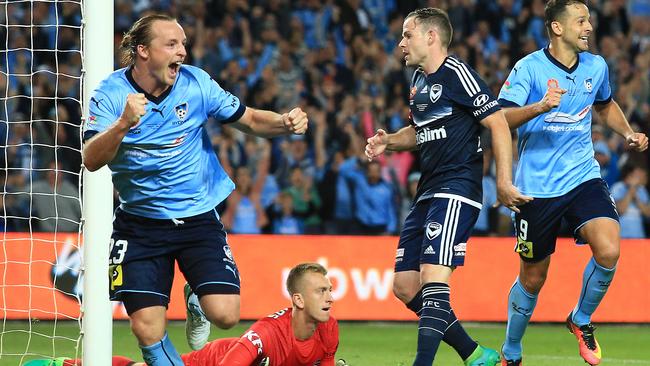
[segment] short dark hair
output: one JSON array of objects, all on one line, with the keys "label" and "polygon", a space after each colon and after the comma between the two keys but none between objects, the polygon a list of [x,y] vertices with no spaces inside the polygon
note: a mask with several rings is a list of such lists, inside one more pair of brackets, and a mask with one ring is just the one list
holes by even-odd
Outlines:
[{"label": "short dark hair", "polygon": [[430,8],[423,8],[413,11],[407,15],[406,19],[413,17],[415,17],[416,23],[421,23],[429,27],[436,27],[441,38],[442,45],[448,48],[450,46],[453,34],[453,29],[447,13],[445,11],[438,8]]},{"label": "short dark hair", "polygon": [[317,263],[301,263],[292,268],[290,271],[286,281],[286,288],[290,295],[300,292],[299,283],[306,273],[317,273],[321,274],[325,276],[327,274],[327,270],[321,265]]},{"label": "short dark hair", "polygon": [[551,28],[551,23],[558,20],[565,15],[568,6],[576,4],[582,4],[588,7],[587,0],[551,0],[546,3],[545,8],[545,25],[550,38],[552,33]]},{"label": "short dark hair", "polygon": [[131,28],[125,33],[120,45],[120,60],[125,65],[134,65],[136,58],[136,50],[138,45],[149,45],[153,37],[151,30],[152,24],[156,21],[171,21],[175,23],[176,19],[166,14],[152,14],[141,18],[135,22]]}]

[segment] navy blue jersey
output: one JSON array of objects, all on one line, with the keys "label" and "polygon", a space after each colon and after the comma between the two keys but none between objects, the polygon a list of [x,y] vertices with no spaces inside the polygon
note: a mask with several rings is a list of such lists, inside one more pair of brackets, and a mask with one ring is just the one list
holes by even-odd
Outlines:
[{"label": "navy blue jersey", "polygon": [[501,108],[483,80],[467,65],[456,58],[449,56],[437,71],[428,75],[421,69],[416,70],[411,83],[410,98],[411,122],[416,131],[416,141],[420,156],[422,174],[418,186],[416,201],[436,197],[456,198],[481,208],[482,196],[482,150],[479,137],[480,129],[480,121]]}]

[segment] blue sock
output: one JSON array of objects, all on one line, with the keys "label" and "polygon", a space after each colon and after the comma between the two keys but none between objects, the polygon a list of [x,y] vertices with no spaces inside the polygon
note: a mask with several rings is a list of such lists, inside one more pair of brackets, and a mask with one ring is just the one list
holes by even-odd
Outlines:
[{"label": "blue sock", "polygon": [[506,331],[506,338],[502,350],[505,358],[509,360],[514,360],[521,359],[522,349],[522,339],[528,323],[536,305],[537,299],[537,295],[533,295],[527,292],[520,283],[519,278],[517,278],[510,291],[508,299],[508,321]]},{"label": "blue sock", "polygon": [[140,346],[145,363],[149,366],[180,366],[184,365],[180,356],[169,339],[166,332],[162,340],[150,346]]},{"label": "blue sock", "polygon": [[[474,351],[478,345],[466,332],[456,317],[452,309],[450,309],[450,315],[448,319],[448,326],[443,337],[442,341],[453,347],[463,360],[467,359]],[[406,306],[419,317],[422,310],[422,290],[420,290]]]},{"label": "blue sock", "polygon": [[450,290],[446,283],[426,283],[422,288],[422,309],[419,322],[417,352],[413,366],[431,366],[440,343],[448,326],[448,320],[450,312]]},{"label": "blue sock", "polygon": [[585,325],[591,323],[591,317],[605,295],[614,276],[616,267],[610,269],[600,266],[592,256],[585,269],[583,275],[583,284],[579,300],[572,313],[572,321],[579,326]]},{"label": "blue sock", "polygon": [[452,309],[450,309],[450,315],[448,321],[449,324],[446,330],[442,340],[456,350],[461,359],[465,360],[475,351],[478,344],[468,335],[456,317]]}]

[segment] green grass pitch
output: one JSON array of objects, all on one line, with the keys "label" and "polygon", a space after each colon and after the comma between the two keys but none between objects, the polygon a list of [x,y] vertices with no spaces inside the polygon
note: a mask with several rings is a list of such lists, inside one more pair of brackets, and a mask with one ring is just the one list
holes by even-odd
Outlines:
[{"label": "green grass pitch", "polygon": [[[340,345],[337,357],[346,359],[351,366],[410,366],[416,349],[416,323],[356,323],[341,322],[340,327]],[[24,330],[30,328],[27,322],[5,322],[0,341],[0,366],[14,366],[40,355],[75,356],[75,342],[64,337],[75,337],[78,323],[64,322],[56,323],[56,334],[52,322],[32,323],[32,333],[7,332],[11,330]],[[582,366],[586,365],[578,355],[575,339],[562,325],[533,324],[529,327],[524,341],[526,366]],[[596,333],[604,353],[603,366],[650,366],[650,325],[636,326],[622,326],[600,325]],[[131,334],[127,322],[115,322],[113,330],[113,353],[137,359],[141,357],[135,338]],[[502,343],[504,335],[504,324],[467,324],[466,328],[472,336],[486,346],[497,348]],[[171,321],[168,328],[171,339],[181,353],[189,351],[184,335],[184,323]],[[450,347],[442,344],[434,365],[463,366],[462,362]],[[224,331],[213,327],[211,338],[241,335],[250,322],[243,322],[232,330]],[[54,333],[57,337],[51,340]]]}]

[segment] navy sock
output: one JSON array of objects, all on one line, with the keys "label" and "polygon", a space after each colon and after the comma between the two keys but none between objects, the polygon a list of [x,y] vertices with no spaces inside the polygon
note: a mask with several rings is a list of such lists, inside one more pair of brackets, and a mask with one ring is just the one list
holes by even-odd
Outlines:
[{"label": "navy sock", "polygon": [[585,325],[591,323],[591,316],[605,295],[615,274],[616,267],[610,269],[600,266],[592,256],[585,269],[583,275],[583,283],[579,301],[572,313],[572,321],[579,326]]},{"label": "navy sock", "polygon": [[422,308],[422,289],[419,290],[419,291],[413,298],[410,302],[406,304],[407,308],[414,312],[419,318]]},{"label": "navy sock", "polygon": [[145,363],[149,366],[180,366],[184,365],[180,356],[169,339],[166,332],[162,340],[150,346],[140,346]]},{"label": "navy sock", "polygon": [[450,311],[450,290],[448,285],[444,283],[433,283],[424,284],[422,288],[422,309],[420,317],[418,332],[418,341],[416,357],[413,366],[431,366],[435,357],[437,350],[447,328]]},{"label": "navy sock", "polygon": [[449,323],[442,340],[449,345],[454,348],[461,358],[461,359],[466,360],[476,349],[478,345],[467,333],[462,326],[456,317],[452,309],[451,308],[448,323]]},{"label": "navy sock", "polygon": [[[478,345],[467,333],[459,322],[452,309],[450,309],[450,315],[448,321],[448,326],[442,340],[449,345],[454,348],[459,355],[463,360],[467,359],[476,349]],[[419,317],[422,310],[422,290],[420,290],[406,306]]]}]

